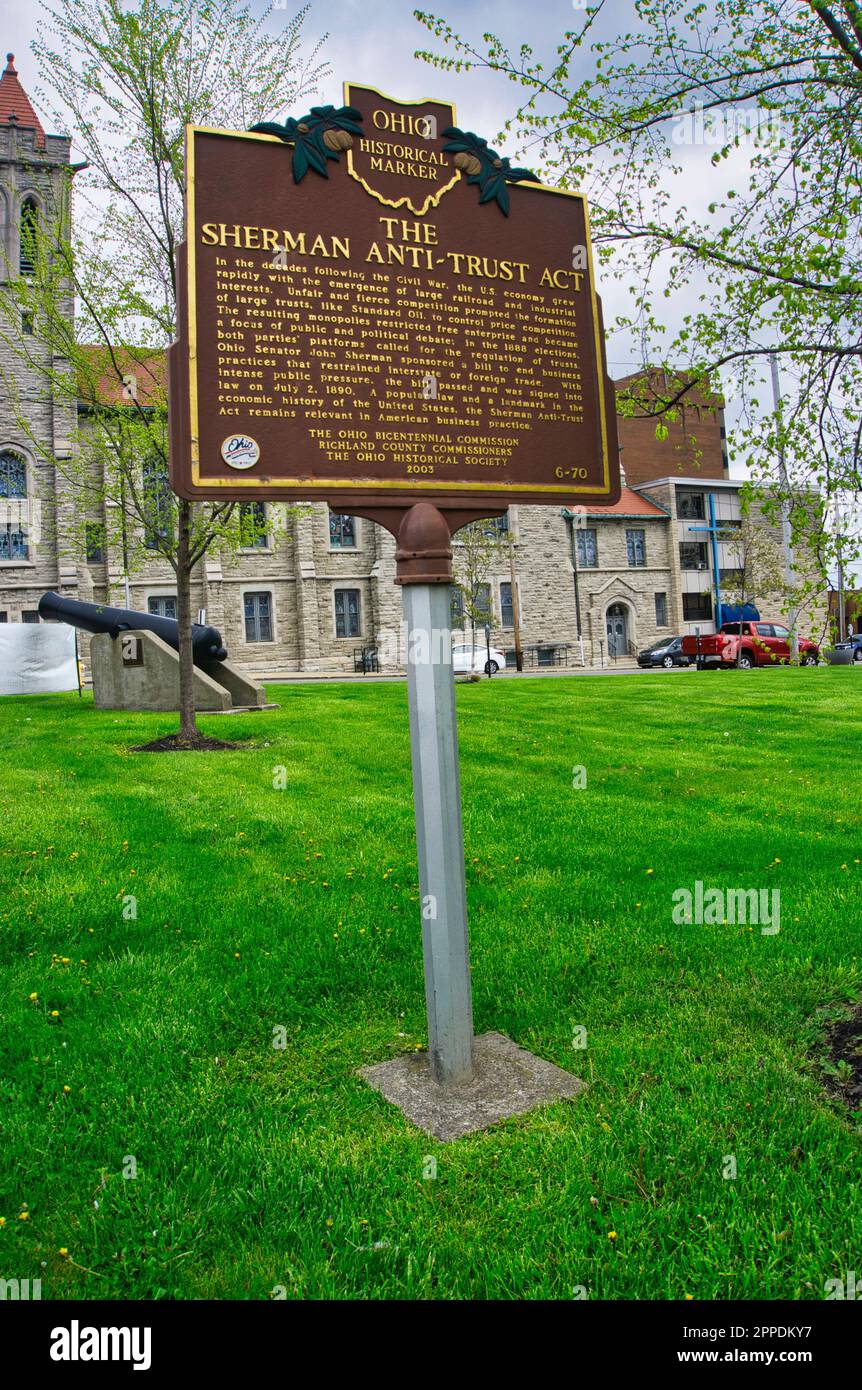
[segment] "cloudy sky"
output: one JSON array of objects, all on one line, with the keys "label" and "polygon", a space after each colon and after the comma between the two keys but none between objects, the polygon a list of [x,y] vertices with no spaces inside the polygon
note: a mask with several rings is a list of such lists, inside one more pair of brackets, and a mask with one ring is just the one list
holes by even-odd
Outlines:
[{"label": "cloudy sky", "polygon": [[[441,73],[413,56],[417,48],[440,48],[429,32],[412,17],[417,0],[316,0],[311,0],[305,27],[307,46],[327,34],[321,55],[330,65],[331,75],[321,88],[321,100],[341,105],[343,81],[365,82],[395,96],[410,100],[433,96],[454,102],[460,122],[492,140],[516,108],[520,89],[487,71],[468,74]],[[427,10],[446,19],[458,32],[481,43],[481,36],[490,29],[517,50],[525,40],[550,59],[566,28],[579,28],[583,20],[582,4],[572,5],[572,0],[548,0],[526,7],[522,0],[431,0]],[[25,87],[34,98],[39,75],[29,47],[39,28],[42,6],[38,0],[0,0],[0,51],[16,53],[16,68]],[[619,376],[638,364],[624,340],[610,344],[611,372]],[[615,0],[602,32],[626,28],[634,10],[630,0]],[[608,321],[624,308],[623,293],[609,280],[602,287]],[[291,1],[273,14],[271,23],[278,28],[298,7]],[[262,12],[265,4],[250,0],[253,12]],[[588,71],[589,57],[584,54],[584,72]],[[503,151],[514,155],[513,144]],[[704,200],[709,181],[704,177]],[[707,166],[709,151],[702,151]]]},{"label": "cloudy sky", "polygon": [[[439,50],[440,44],[413,16],[416,0],[311,0],[304,28],[307,50],[326,35],[320,56],[328,63],[332,74],[322,85],[319,99],[341,105],[343,81],[365,82],[397,97],[414,100],[433,96],[454,102],[460,123],[492,140],[515,111],[524,91],[501,77],[481,70],[467,74],[442,73],[413,56],[418,47]],[[515,52],[526,40],[549,64],[566,29],[581,29],[585,0],[542,0],[529,6],[518,0],[429,0],[429,9],[482,49],[481,36],[491,30]],[[35,101],[39,73],[29,46],[37,35],[43,10],[42,0],[0,0],[0,52],[13,51],[22,82]],[[702,146],[674,151],[684,168],[685,201],[690,212],[695,212],[715,196],[714,177],[709,161],[712,150]],[[596,37],[609,37],[636,25],[633,0],[614,0],[594,30]],[[611,375],[620,376],[641,364],[636,351],[622,335],[612,335],[607,346]],[[607,323],[631,307],[628,292],[606,275],[600,285]],[[296,0],[287,0],[272,13],[270,24],[279,29],[297,10]],[[666,316],[671,327],[684,314],[687,305],[669,305]],[[574,76],[587,75],[593,62],[586,51]],[[264,0],[248,0],[255,13],[265,10]],[[515,155],[514,142],[500,146],[505,154]]]}]

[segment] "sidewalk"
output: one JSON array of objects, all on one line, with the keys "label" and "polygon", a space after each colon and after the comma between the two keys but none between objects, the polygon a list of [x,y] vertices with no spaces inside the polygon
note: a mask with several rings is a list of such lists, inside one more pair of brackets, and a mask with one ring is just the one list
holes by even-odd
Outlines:
[{"label": "sidewalk", "polygon": [[[330,672],[260,671],[250,671],[254,679],[263,684],[320,683],[377,683],[406,681],[406,673],[401,672],[395,673],[367,674],[347,672]],[[499,671],[492,679],[517,679],[596,676],[617,676],[639,674],[650,676],[663,668],[643,669],[634,662],[620,662],[606,667],[575,667],[531,668],[520,673],[509,669]],[[692,667],[675,667],[670,674],[696,670]],[[482,679],[488,681],[488,677],[483,674]]]}]

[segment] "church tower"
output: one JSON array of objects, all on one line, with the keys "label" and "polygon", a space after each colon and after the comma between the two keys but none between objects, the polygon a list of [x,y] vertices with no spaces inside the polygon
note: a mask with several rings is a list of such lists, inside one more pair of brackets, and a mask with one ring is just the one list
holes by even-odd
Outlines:
[{"label": "church tower", "polygon": [[[64,366],[39,339],[38,322],[30,315],[16,310],[13,322],[5,311],[0,340],[0,621],[37,621],[38,598],[48,587],[77,592],[78,570],[70,538],[74,535],[74,518],[54,462],[70,455],[75,424],[73,401],[50,391],[50,372]],[[0,277],[4,290],[18,278],[34,273],[34,227],[54,227],[60,217],[67,228],[71,190],[70,137],[46,134],[21,82],[11,53],[0,78]],[[73,316],[71,294],[63,311]]]}]

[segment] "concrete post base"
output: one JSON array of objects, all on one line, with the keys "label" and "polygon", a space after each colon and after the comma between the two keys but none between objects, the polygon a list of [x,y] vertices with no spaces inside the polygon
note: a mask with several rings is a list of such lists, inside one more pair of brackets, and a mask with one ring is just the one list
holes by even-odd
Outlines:
[{"label": "concrete post base", "polygon": [[407,1117],[415,1126],[444,1143],[489,1127],[500,1121],[564,1099],[571,1099],[586,1087],[582,1080],[525,1050],[500,1033],[492,1032],[473,1038],[473,1077],[460,1085],[442,1085],[433,1079],[426,1053],[410,1054],[362,1069],[359,1074]]}]

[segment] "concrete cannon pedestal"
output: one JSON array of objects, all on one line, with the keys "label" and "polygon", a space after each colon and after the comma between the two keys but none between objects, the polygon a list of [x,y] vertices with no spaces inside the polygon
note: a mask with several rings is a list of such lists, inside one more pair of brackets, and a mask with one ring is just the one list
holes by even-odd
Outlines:
[{"label": "concrete cannon pedestal", "polygon": [[[97,708],[118,710],[169,712],[179,709],[179,658],[174,649],[151,631],[125,631],[115,638],[105,634],[93,635],[90,650],[94,697]],[[236,708],[262,708],[267,704],[264,688],[227,662],[213,662],[205,669],[194,667],[194,702],[197,711],[226,711]]]}]

